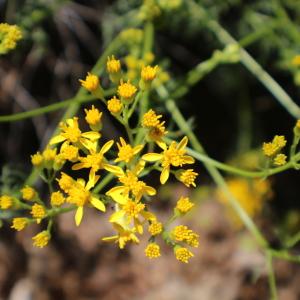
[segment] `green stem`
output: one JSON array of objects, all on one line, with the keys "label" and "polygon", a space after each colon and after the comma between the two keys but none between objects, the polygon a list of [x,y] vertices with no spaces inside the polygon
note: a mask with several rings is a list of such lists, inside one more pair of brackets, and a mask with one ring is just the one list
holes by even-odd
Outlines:
[{"label": "green stem", "polygon": [[270,299],[273,300],[277,300],[278,298],[277,294],[276,283],[273,267],[272,257],[272,253],[271,252],[267,250],[266,253],[266,260],[267,264],[268,278],[270,293]]},{"label": "green stem", "polygon": [[269,249],[269,252],[271,252],[272,256],[281,259],[286,260],[292,262],[300,263],[300,255],[297,256],[289,254],[287,251],[283,250],[279,250]]},{"label": "green stem", "polygon": [[[245,49],[240,48],[241,61],[250,72],[263,84],[278,101],[291,115],[297,119],[300,118],[300,109],[293,101],[290,97],[282,88],[250,55]],[[225,45],[234,44],[239,44],[217,21],[210,17],[204,9],[192,0],[188,0],[189,5],[193,12],[193,15],[198,15],[202,23],[204,18],[208,21],[205,23],[211,31],[215,34],[219,41]]]},{"label": "green stem", "polygon": [[286,246],[286,247],[290,248],[295,246],[300,240],[300,230],[298,233],[288,239],[285,244]]}]

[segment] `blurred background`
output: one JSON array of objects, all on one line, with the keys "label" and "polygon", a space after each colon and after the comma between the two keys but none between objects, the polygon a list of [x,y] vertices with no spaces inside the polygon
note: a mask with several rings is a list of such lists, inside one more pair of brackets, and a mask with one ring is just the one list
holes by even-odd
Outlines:
[{"label": "blurred background", "polygon": [[[13,52],[0,57],[0,115],[6,115],[26,111],[73,97],[79,88],[78,78],[83,78],[115,36],[122,30],[131,27],[141,28],[146,18],[152,18],[155,26],[154,64],[159,64],[164,70],[164,82],[171,88],[180,84],[186,73],[198,64],[210,58],[215,50],[225,48],[209,27],[209,19],[217,20],[234,38],[241,42],[260,65],[276,80],[299,106],[300,69],[293,59],[300,54],[300,2],[292,0],[250,0],[197,0],[100,1],[22,0],[0,0],[0,22],[20,25],[24,37]],[[200,163],[196,168],[199,173],[197,188],[192,191],[173,181],[159,190],[159,203],[154,208],[163,221],[175,205],[178,193],[188,195],[198,205],[183,221],[200,234],[200,246],[190,264],[177,263],[170,249],[164,249],[161,259],[150,261],[144,257],[145,238],[138,246],[130,246],[121,252],[115,245],[101,243],[100,238],[112,232],[104,217],[91,210],[80,227],[75,229],[72,213],[60,216],[50,245],[43,249],[34,249],[31,244],[31,237],[36,228],[29,228],[19,233],[11,232],[9,223],[3,222],[0,234],[0,299],[19,300],[43,300],[54,299],[91,300],[95,299],[198,300],[269,299],[265,258],[217,189]],[[259,81],[240,63],[220,65],[191,88],[178,104],[211,157],[247,169],[255,169],[259,164],[261,144],[277,134],[286,136],[290,146],[295,120]],[[246,179],[227,176],[229,187],[261,229],[274,248],[281,248],[291,244],[300,227],[298,183],[300,179],[299,172],[289,171],[263,181],[250,181]],[[63,114],[63,109],[29,119],[8,123],[0,123],[0,140],[1,190],[20,187],[31,170],[30,155],[44,148]],[[300,269],[298,265],[279,260],[275,264],[279,299],[300,300]],[[118,129],[106,114],[107,125],[103,132],[104,137],[119,136]],[[163,103],[154,94],[153,105],[165,114]],[[197,4],[210,18],[190,9],[191,3]],[[121,49],[116,55],[126,64],[126,49]],[[296,254],[299,247],[296,241],[292,246]],[[172,125],[171,117],[167,122]]]}]

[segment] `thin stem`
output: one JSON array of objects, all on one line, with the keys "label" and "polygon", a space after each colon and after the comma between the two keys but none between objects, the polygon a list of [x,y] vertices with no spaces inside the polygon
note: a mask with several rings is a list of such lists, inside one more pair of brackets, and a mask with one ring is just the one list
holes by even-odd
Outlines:
[{"label": "thin stem", "polygon": [[272,257],[272,253],[271,252],[267,250],[266,253],[266,259],[268,274],[268,278],[270,293],[270,299],[273,300],[277,300],[278,298],[277,293],[276,282],[273,267]]},{"label": "thin stem", "polygon": [[269,252],[271,252],[272,256],[281,259],[286,260],[292,262],[300,263],[300,255],[297,255],[297,256],[289,254],[286,250],[279,250],[269,249]]},{"label": "thin stem", "polygon": [[[300,118],[300,107],[297,106],[290,97],[274,79],[261,67],[245,49],[240,48],[241,61],[250,72],[260,81],[290,114],[297,119]],[[225,45],[234,44],[239,44],[218,22],[208,15],[206,11],[192,0],[188,0],[189,5],[193,12],[193,15],[198,15],[202,23],[204,18],[208,21],[205,23],[209,29],[213,32],[221,43]]]}]

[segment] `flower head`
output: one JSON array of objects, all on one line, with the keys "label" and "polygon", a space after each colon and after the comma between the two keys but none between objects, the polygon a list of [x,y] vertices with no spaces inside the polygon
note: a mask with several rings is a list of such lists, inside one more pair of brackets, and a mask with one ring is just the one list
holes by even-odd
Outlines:
[{"label": "flower head", "polygon": [[88,110],[86,108],[85,111],[86,115],[85,119],[90,126],[92,130],[97,131],[98,131],[101,129],[102,125],[101,120],[102,116],[102,112],[101,112],[92,105],[92,108]]},{"label": "flower head", "polygon": [[180,197],[180,198],[177,202],[175,209],[177,209],[180,213],[184,214],[191,210],[193,208],[194,204],[194,203],[191,202],[188,197]]},{"label": "flower head", "polygon": [[161,256],[160,249],[159,245],[155,243],[150,243],[150,245],[149,243],[145,249],[145,255],[150,259],[157,258]]},{"label": "flower head", "polygon": [[191,185],[194,187],[196,187],[195,180],[198,175],[199,174],[193,171],[195,170],[191,169],[186,169],[188,170],[180,170],[175,173],[177,179],[182,182],[185,186],[190,187]]},{"label": "flower head", "polygon": [[14,218],[13,221],[13,223],[11,227],[12,228],[18,231],[20,231],[24,229],[28,223],[28,222],[26,218]]},{"label": "flower head", "polygon": [[54,191],[51,195],[50,199],[52,207],[53,206],[60,206],[65,202],[65,198],[61,192],[59,191],[55,192]]},{"label": "flower head", "polygon": [[63,147],[64,143],[69,144],[73,144],[76,146],[81,146],[81,145],[87,149],[93,148],[94,146],[94,142],[98,140],[100,138],[100,134],[97,132],[91,131],[83,133],[81,131],[79,128],[78,119],[79,118],[75,117],[71,119],[67,119],[66,122],[61,122],[59,126],[61,133],[51,139],[50,142],[51,145],[63,142]]},{"label": "flower head", "polygon": [[194,232],[186,226],[184,225],[179,225],[174,228],[171,233],[171,236],[175,241],[180,242],[184,242],[193,247],[198,247],[199,243],[198,238],[199,240],[199,235]]},{"label": "flower head", "polygon": [[18,40],[22,39],[22,32],[20,28],[16,25],[10,25],[6,23],[0,23],[0,34],[1,38],[0,43],[0,54],[4,54],[15,48]]},{"label": "flower head", "polygon": [[4,210],[11,208],[13,205],[13,198],[11,196],[7,195],[2,195],[0,198],[0,207],[3,211]]},{"label": "flower head", "polygon": [[26,201],[30,201],[34,200],[34,199],[37,195],[37,194],[36,190],[31,187],[27,185],[28,186],[23,187],[21,190],[22,195],[23,199],[28,200]]},{"label": "flower head", "polygon": [[41,205],[36,203],[32,206],[30,214],[31,213],[33,217],[33,218],[37,219],[37,223],[40,223],[41,219],[45,217],[46,215],[46,211],[44,207]]},{"label": "flower head", "polygon": [[123,162],[129,163],[135,155],[141,151],[144,146],[145,145],[138,145],[134,147],[132,147],[129,143],[128,145],[122,137],[120,137],[120,143],[117,143],[118,150],[118,157],[119,158],[115,159],[115,162],[125,161]]},{"label": "flower head", "polygon": [[107,107],[111,114],[116,115],[117,115],[122,111],[123,105],[121,101],[114,96],[114,97],[110,99],[107,103]]},{"label": "flower head", "polygon": [[159,125],[160,121],[159,119],[163,116],[161,115],[157,115],[154,110],[150,109],[148,112],[143,115],[142,122],[142,126],[148,128],[157,127]]},{"label": "flower head", "polygon": [[118,87],[118,93],[122,99],[123,100],[128,104],[129,102],[130,104],[134,95],[137,91],[137,88],[129,82],[129,80],[126,82],[121,81],[119,86]]},{"label": "flower head", "polygon": [[142,68],[141,73],[141,77],[145,82],[154,80],[155,76],[156,78],[157,70],[158,66],[153,67],[149,66],[146,66]]},{"label": "flower head", "polygon": [[114,241],[118,243],[119,244],[119,248],[122,249],[125,247],[128,242],[139,243],[139,240],[135,233],[136,233],[136,229],[134,228],[132,229],[123,224],[113,223],[113,226],[116,231],[117,231],[117,235],[102,238],[103,241],[109,242]]},{"label": "flower head", "polygon": [[161,174],[160,179],[161,184],[164,184],[168,180],[171,166],[177,167],[181,166],[185,164],[190,164],[194,163],[194,158],[185,154],[186,152],[185,148],[188,142],[187,137],[184,137],[178,144],[173,140],[169,146],[169,147],[164,143],[157,143],[163,150],[163,152],[159,154],[157,153],[149,153],[145,154],[142,158],[147,161],[153,162],[157,161],[161,161],[162,170]]},{"label": "flower head", "polygon": [[274,159],[274,164],[277,166],[281,166],[285,164],[286,164],[286,162],[287,156],[284,154],[277,154],[275,158]]},{"label": "flower head", "polygon": [[43,161],[43,156],[39,153],[41,152],[37,152],[36,154],[31,155],[31,159],[32,165],[38,167],[42,165]]},{"label": "flower head", "polygon": [[96,149],[90,149],[88,154],[84,157],[80,157],[78,158],[79,162],[73,165],[72,168],[74,170],[78,170],[83,168],[87,168],[90,169],[89,178],[90,181],[95,181],[96,172],[102,169],[107,165],[106,160],[104,156],[105,153],[109,151],[109,150],[112,146],[114,142],[115,141],[111,140],[104,144],[100,150],[96,151]]},{"label": "flower head", "polygon": [[91,92],[96,91],[100,85],[100,82],[98,76],[95,75],[88,72],[88,74],[85,79],[86,80],[82,80],[80,79],[79,81],[84,88]]},{"label": "flower head", "polygon": [[158,222],[155,220],[153,221],[152,221],[148,228],[149,233],[153,236],[159,235],[162,231],[163,230],[163,226],[162,223]]},{"label": "flower head", "polygon": [[33,241],[33,245],[37,247],[41,248],[45,247],[48,243],[51,237],[49,232],[47,231],[43,231],[39,233],[32,238]]},{"label": "flower head", "polygon": [[112,58],[108,57],[107,64],[107,69],[108,73],[112,74],[120,72],[121,68],[121,65],[120,60],[116,60],[114,56],[112,54]]},{"label": "flower head", "polygon": [[192,252],[190,252],[187,248],[181,247],[175,247],[175,256],[177,260],[182,262],[184,263],[188,263],[190,258],[192,258],[194,256]]},{"label": "flower head", "polygon": [[68,160],[72,162],[74,162],[78,160],[79,150],[76,146],[71,145],[67,143],[64,143],[61,148],[60,151],[61,156],[62,154],[63,159]]}]

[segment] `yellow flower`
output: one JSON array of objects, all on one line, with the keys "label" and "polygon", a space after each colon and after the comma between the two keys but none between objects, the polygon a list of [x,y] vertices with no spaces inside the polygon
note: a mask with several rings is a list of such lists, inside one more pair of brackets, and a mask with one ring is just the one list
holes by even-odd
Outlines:
[{"label": "yellow flower", "polygon": [[59,179],[57,179],[59,185],[62,190],[66,193],[68,193],[68,192],[72,186],[74,181],[73,178],[66,174],[62,172],[61,173],[61,178]]},{"label": "yellow flower", "polygon": [[157,258],[161,256],[160,250],[160,246],[158,244],[154,243],[150,243],[150,245],[149,243],[145,249],[145,255],[150,259]]},{"label": "yellow flower", "polygon": [[68,160],[72,162],[76,162],[78,160],[79,150],[78,148],[72,145],[67,144],[69,143],[65,143],[61,146],[60,153],[62,155],[63,159]]},{"label": "yellow flower", "polygon": [[122,224],[113,223],[114,230],[115,229],[118,233],[118,234],[113,236],[107,237],[102,238],[103,241],[109,242],[114,241],[119,243],[119,248],[122,249],[125,247],[127,242],[139,243],[139,239],[138,238],[135,234],[136,230],[135,228],[131,229],[127,227]]},{"label": "yellow flower", "polygon": [[300,55],[295,55],[292,60],[292,65],[296,66],[300,66]]},{"label": "yellow flower", "polygon": [[169,177],[170,169],[171,166],[177,167],[181,167],[185,164],[194,164],[194,158],[185,154],[186,152],[185,148],[188,142],[187,137],[184,137],[178,144],[173,140],[169,146],[169,148],[165,143],[159,142],[156,143],[164,150],[161,154],[155,153],[147,153],[141,157],[145,160],[151,162],[161,161],[162,170],[161,174],[160,179],[161,184],[165,184]]},{"label": "yellow flower", "polygon": [[175,256],[177,260],[185,263],[188,263],[190,258],[192,258],[194,256],[193,253],[190,252],[187,248],[181,247],[175,247]]},{"label": "yellow flower", "polygon": [[145,145],[138,145],[134,147],[133,148],[130,144],[126,144],[125,140],[121,137],[120,138],[120,143],[117,143],[118,150],[118,157],[119,158],[115,159],[115,162],[125,161],[123,162],[129,163],[135,155],[141,151],[144,146]]},{"label": "yellow flower", "polygon": [[95,148],[90,148],[89,151],[89,155],[88,153],[86,157],[78,157],[79,163],[77,163],[72,166],[72,170],[78,170],[83,168],[87,168],[90,169],[89,178],[90,181],[95,181],[96,172],[102,169],[107,165],[106,160],[104,156],[105,153],[109,151],[109,150],[112,146],[114,142],[113,140],[110,140],[102,146],[102,148],[98,151],[97,152]]},{"label": "yellow flower", "polygon": [[66,201],[77,206],[78,207],[75,214],[75,222],[78,227],[82,220],[84,211],[84,207],[86,204],[90,204],[97,209],[105,213],[106,208],[102,201],[101,201],[90,192],[90,190],[95,184],[99,178],[99,176],[96,176],[94,181],[88,181],[87,183],[82,179],[77,179],[77,181],[72,179],[72,183],[70,187],[68,186],[65,191],[68,195]]},{"label": "yellow flower", "polygon": [[284,136],[283,135],[281,136],[276,135],[273,139],[272,143],[276,145],[277,145],[277,147],[281,149],[281,148],[285,147],[285,146],[287,142]]},{"label": "yellow flower", "polygon": [[41,219],[43,219],[46,215],[46,211],[44,207],[42,205],[38,204],[36,204],[36,203],[32,206],[30,214],[31,213],[33,217],[33,218],[37,219],[37,221],[38,225],[41,221]]},{"label": "yellow flower", "polygon": [[[264,180],[258,179],[254,180],[250,180],[239,178],[226,180],[226,182],[230,191],[242,207],[252,219],[259,214],[262,210],[265,202],[271,198],[272,194],[270,183],[268,180]],[[217,194],[221,202],[227,205],[227,213],[232,225],[238,229],[243,225],[239,217],[231,207],[229,206],[227,197],[220,189]]]},{"label": "yellow flower", "polygon": [[186,169],[188,170],[180,170],[175,173],[177,179],[182,182],[182,183],[188,187],[191,185],[194,187],[196,187],[195,180],[198,175],[199,174],[193,171],[195,170],[191,169]]},{"label": "yellow flower", "polygon": [[41,248],[45,247],[48,243],[51,237],[49,232],[47,231],[43,231],[39,233],[32,238],[33,241],[33,245],[37,247]]},{"label": "yellow flower", "polygon": [[86,116],[85,119],[90,126],[91,129],[95,131],[97,131],[101,130],[102,126],[101,120],[102,116],[102,112],[101,112],[92,105],[92,108],[89,110],[85,109]]},{"label": "yellow flower", "polygon": [[57,149],[52,149],[48,147],[43,151],[42,156],[43,154],[43,161],[46,168],[51,169],[53,166],[54,162],[56,158],[57,153]]},{"label": "yellow flower", "polygon": [[149,233],[153,236],[159,235],[162,231],[163,230],[163,226],[162,223],[156,221],[152,221],[148,228]]},{"label": "yellow flower", "polygon": [[131,103],[132,100],[134,95],[137,91],[137,88],[128,81],[124,83],[121,79],[120,85],[118,87],[118,93],[123,101],[127,104]]},{"label": "yellow flower", "polygon": [[65,201],[65,199],[62,193],[58,191],[57,192],[53,192],[51,195],[50,202],[51,200],[51,205],[54,206],[61,206]]},{"label": "yellow flower", "polygon": [[26,226],[28,222],[26,218],[14,218],[13,221],[13,223],[11,227],[12,228],[18,231],[19,231],[23,230]]},{"label": "yellow flower", "polygon": [[296,125],[297,128],[300,128],[300,120],[297,120]]},{"label": "yellow flower", "polygon": [[39,153],[41,152],[37,152],[36,154],[31,155],[31,161],[33,165],[34,166],[38,167],[42,165],[43,161],[43,156]]},{"label": "yellow flower", "polygon": [[178,225],[180,226],[177,226],[172,230],[171,235],[172,239],[173,239],[178,242],[184,242],[191,246],[196,247],[198,247],[199,243],[198,238],[199,240],[199,235],[194,232],[186,226],[182,225]]},{"label": "yellow flower", "polygon": [[16,47],[16,42],[22,38],[22,33],[20,28],[16,25],[10,25],[6,23],[0,23],[0,38],[1,36],[0,43],[0,54],[5,54]]},{"label": "yellow flower", "polygon": [[161,115],[157,115],[151,108],[148,112],[143,115],[142,122],[142,126],[148,128],[156,127],[160,124],[160,120],[159,119],[163,116]]},{"label": "yellow flower", "polygon": [[156,126],[151,128],[148,133],[148,136],[151,140],[156,141],[161,141],[164,136],[169,132],[165,130],[165,126],[164,125],[165,121],[163,121]]},{"label": "yellow flower", "polygon": [[37,195],[37,194],[36,190],[29,186],[26,186],[22,188],[21,191],[23,199],[30,201],[34,200]]},{"label": "yellow flower", "polygon": [[148,211],[145,210],[145,204],[138,202],[130,200],[132,199],[127,198],[127,200],[123,203],[125,204],[120,204],[120,210],[117,211],[111,215],[109,220],[111,223],[124,224],[128,226],[132,224],[138,233],[141,234],[143,233],[143,222],[138,218],[141,216],[143,217],[144,221],[149,220],[154,220],[156,219],[155,215],[154,215]]},{"label": "yellow flower", "polygon": [[111,114],[116,115],[117,115],[122,111],[123,105],[121,101],[114,96],[114,97],[110,99],[107,103],[107,107]]},{"label": "yellow flower", "polygon": [[278,166],[282,166],[282,165],[286,164],[286,162],[287,156],[283,154],[277,154],[275,158],[274,159],[274,164]]},{"label": "yellow flower", "polygon": [[78,119],[79,118],[75,117],[72,119],[67,119],[66,122],[61,122],[59,126],[61,131],[61,133],[54,137],[50,140],[50,145],[51,145],[63,142],[67,144],[71,143],[75,145],[76,146],[83,146],[87,149],[93,148],[95,143],[94,142],[98,140],[100,138],[100,134],[97,132],[91,131],[83,133],[80,131],[78,123]]},{"label": "yellow flower", "polygon": [[86,80],[82,80],[80,79],[79,81],[84,88],[91,92],[93,92],[97,90],[100,86],[100,82],[98,76],[95,75],[88,72],[88,74],[85,79]]},{"label": "yellow flower", "polygon": [[268,157],[271,157],[275,155],[278,150],[278,147],[272,143],[270,142],[268,143],[263,143],[263,150],[264,154]]},{"label": "yellow flower", "polygon": [[142,68],[141,73],[141,78],[145,81],[147,82],[150,81],[154,80],[155,76],[156,78],[157,70],[158,66],[153,67],[149,66],[146,66]]},{"label": "yellow flower", "polygon": [[6,195],[2,195],[0,198],[0,207],[3,211],[4,210],[11,208],[13,205],[13,198],[10,196]]},{"label": "yellow flower", "polygon": [[287,142],[284,136],[281,136],[275,135],[272,141],[273,142],[263,143],[263,151],[266,156],[271,157],[278,153],[286,144]]},{"label": "yellow flower", "polygon": [[107,69],[108,73],[112,74],[120,72],[121,68],[121,65],[120,60],[116,60],[114,56],[112,54],[112,58],[108,57],[107,64]]},{"label": "yellow flower", "polygon": [[118,177],[120,183],[124,185],[114,187],[105,193],[109,196],[113,198],[113,200],[120,204],[126,203],[128,197],[130,192],[134,196],[136,201],[140,201],[143,195],[147,195],[152,196],[156,194],[156,190],[152,187],[146,185],[143,181],[139,181],[138,176],[144,168],[144,162],[140,162],[133,170],[127,170],[125,173],[120,167],[116,166],[106,165],[105,168],[107,171],[112,173]]},{"label": "yellow flower", "polygon": [[188,197],[180,197],[180,198],[177,202],[175,209],[177,209],[180,213],[184,214],[191,210],[193,208],[194,204],[194,203],[191,202]]}]

